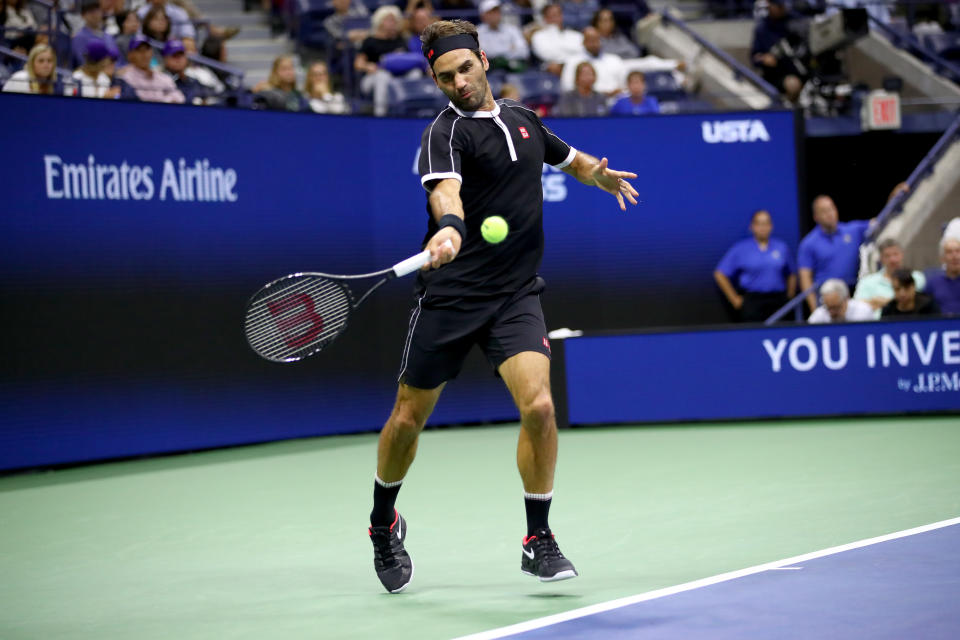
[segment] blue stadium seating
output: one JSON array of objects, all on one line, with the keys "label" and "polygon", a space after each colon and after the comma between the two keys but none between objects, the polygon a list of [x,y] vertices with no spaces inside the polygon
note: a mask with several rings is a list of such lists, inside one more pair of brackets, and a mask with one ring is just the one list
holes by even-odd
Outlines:
[{"label": "blue stadium seating", "polygon": [[658,72],[651,72],[644,74],[646,82],[647,94],[657,98],[659,102],[670,101],[682,101],[688,98],[687,94],[677,82],[672,73],[668,71],[662,71]]},{"label": "blue stadium seating", "polygon": [[394,116],[411,117],[433,117],[448,103],[448,99],[436,86],[433,80],[427,77],[413,79],[397,78],[391,82],[389,100],[389,114]]},{"label": "blue stadium seating", "polygon": [[540,71],[527,71],[522,73],[507,75],[507,81],[518,88],[522,101],[528,104],[540,105],[550,107],[558,101],[561,91],[559,78],[552,74]]},{"label": "blue stadium seating", "polygon": [[960,60],[960,34],[953,32],[945,32],[947,33],[929,34],[923,36],[923,45],[935,53],[948,60]]}]

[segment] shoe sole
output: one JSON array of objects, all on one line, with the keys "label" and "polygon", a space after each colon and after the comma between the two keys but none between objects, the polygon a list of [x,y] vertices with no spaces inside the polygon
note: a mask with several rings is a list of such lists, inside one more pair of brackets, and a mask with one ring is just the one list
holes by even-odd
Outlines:
[{"label": "shoe sole", "polygon": [[578,573],[574,570],[567,570],[561,571],[550,577],[541,577],[525,570],[521,569],[522,573],[529,576],[538,578],[542,582],[551,582],[564,580],[578,577]]},{"label": "shoe sole", "polygon": [[388,592],[394,594],[403,592],[409,585],[412,581],[414,574],[414,570],[415,568],[411,559],[411,571],[410,578],[405,584],[398,588],[390,591]]}]

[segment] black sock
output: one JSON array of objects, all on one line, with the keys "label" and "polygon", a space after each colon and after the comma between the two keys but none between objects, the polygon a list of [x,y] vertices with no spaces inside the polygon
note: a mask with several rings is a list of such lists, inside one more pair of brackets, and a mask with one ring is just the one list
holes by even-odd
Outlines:
[{"label": "black sock", "polygon": [[395,502],[403,480],[389,483],[385,483],[376,476],[374,490],[374,502],[373,509],[370,515],[370,521],[372,526],[390,526],[393,522],[395,518]]},{"label": "black sock", "polygon": [[546,494],[538,494],[524,493],[525,506],[527,523],[527,537],[533,535],[538,529],[549,529],[548,519],[548,515],[552,499],[553,491]]}]

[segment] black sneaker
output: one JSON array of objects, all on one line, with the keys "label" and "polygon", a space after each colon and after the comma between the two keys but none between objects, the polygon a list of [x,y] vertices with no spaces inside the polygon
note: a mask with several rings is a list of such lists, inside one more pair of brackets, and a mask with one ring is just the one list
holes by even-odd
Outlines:
[{"label": "black sneaker", "polygon": [[538,577],[541,582],[557,581],[576,577],[578,574],[572,563],[566,559],[558,547],[550,529],[539,529],[531,536],[524,538],[522,545],[523,555],[521,561],[521,569],[524,574]]},{"label": "black sneaker", "polygon": [[396,516],[391,526],[369,527],[369,534],[374,547],[374,564],[376,572],[381,582],[389,593],[398,593],[404,590],[412,580],[414,569],[412,561],[405,549],[403,544],[407,533],[407,526],[405,521],[399,513],[395,511]]}]

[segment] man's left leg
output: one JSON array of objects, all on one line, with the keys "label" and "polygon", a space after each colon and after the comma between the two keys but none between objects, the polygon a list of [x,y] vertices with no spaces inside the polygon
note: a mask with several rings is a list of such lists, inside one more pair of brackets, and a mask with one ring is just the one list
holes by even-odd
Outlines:
[{"label": "man's left leg", "polygon": [[523,542],[522,571],[543,581],[553,581],[575,577],[577,573],[571,562],[559,551],[548,523],[548,515],[553,493],[554,471],[557,457],[558,441],[554,407],[549,384],[549,359],[544,353],[524,351],[506,359],[498,369],[512,395],[521,415],[521,429],[518,441],[517,462],[523,484],[528,530]]}]

